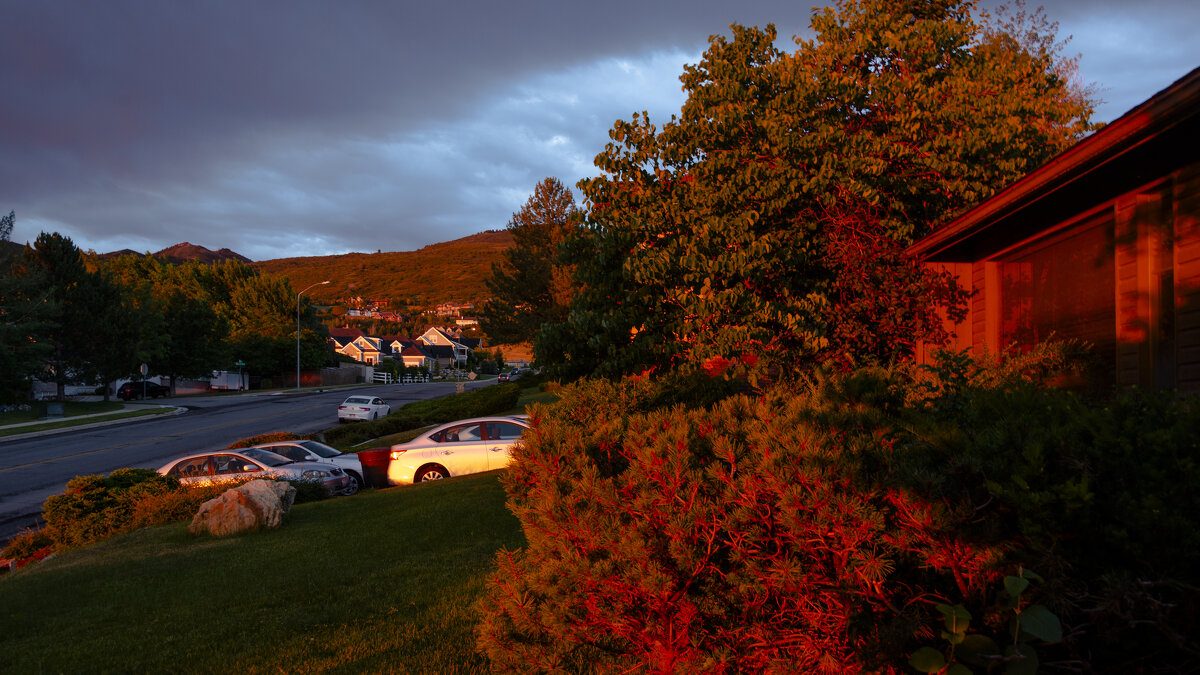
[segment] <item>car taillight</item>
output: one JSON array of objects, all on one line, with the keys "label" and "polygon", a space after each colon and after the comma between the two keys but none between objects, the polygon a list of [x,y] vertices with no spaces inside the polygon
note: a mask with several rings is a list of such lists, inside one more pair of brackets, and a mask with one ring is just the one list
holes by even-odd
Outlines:
[{"label": "car taillight", "polygon": [[390,453],[390,460],[397,460],[401,458],[399,457],[407,451],[403,449],[393,450]]},{"label": "car taillight", "polygon": [[346,406],[342,405],[339,405],[338,409],[341,410],[347,409],[346,408]]}]

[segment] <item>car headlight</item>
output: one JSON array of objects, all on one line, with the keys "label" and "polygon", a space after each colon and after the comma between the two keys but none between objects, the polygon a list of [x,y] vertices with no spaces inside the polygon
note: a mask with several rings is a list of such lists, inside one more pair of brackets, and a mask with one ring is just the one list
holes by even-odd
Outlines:
[{"label": "car headlight", "polygon": [[303,477],[312,479],[313,478],[323,478],[331,476],[330,472],[322,470],[311,469],[303,471]]}]

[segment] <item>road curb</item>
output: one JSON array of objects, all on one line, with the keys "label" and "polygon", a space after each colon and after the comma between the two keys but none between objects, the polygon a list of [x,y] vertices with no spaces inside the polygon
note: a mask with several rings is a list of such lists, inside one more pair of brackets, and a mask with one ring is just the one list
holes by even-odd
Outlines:
[{"label": "road curb", "polygon": [[57,428],[12,435],[0,436],[0,444],[10,441],[67,433],[84,429],[96,428],[121,424],[132,423],[146,420],[178,415],[187,412],[187,407],[175,407],[172,411],[153,415],[145,415],[66,426]]}]

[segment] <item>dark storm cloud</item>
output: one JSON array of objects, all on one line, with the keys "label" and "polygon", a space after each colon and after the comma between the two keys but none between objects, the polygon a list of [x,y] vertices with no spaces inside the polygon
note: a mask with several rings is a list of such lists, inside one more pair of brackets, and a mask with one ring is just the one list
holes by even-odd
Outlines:
[{"label": "dark storm cloud", "polygon": [[[727,24],[778,25],[782,49],[809,24],[809,4],[778,0],[573,3],[535,1],[447,3],[375,2],[73,2],[0,0],[5,35],[0,68],[0,211],[17,210],[16,240],[33,239],[41,229],[64,232],[85,248],[156,250],[184,240],[214,248],[227,246],[256,259],[350,251],[405,250],[503,226],[541,178],[555,175],[569,185],[588,175],[614,121],[645,109],[660,123],[683,102],[678,80],[684,62],[695,62],[712,33],[728,33]],[[1200,24],[1195,8],[1148,2],[1133,13],[1117,3],[1068,3],[1051,3],[1050,12],[1075,39],[1067,51],[1083,51],[1082,76],[1108,88],[1104,95],[1121,113],[1200,62],[1186,27]]]}]

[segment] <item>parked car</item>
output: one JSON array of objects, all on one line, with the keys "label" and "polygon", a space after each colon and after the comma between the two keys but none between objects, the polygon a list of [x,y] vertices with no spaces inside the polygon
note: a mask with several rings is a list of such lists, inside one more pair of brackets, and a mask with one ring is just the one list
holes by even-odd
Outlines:
[{"label": "parked car", "polygon": [[339,423],[351,420],[374,420],[388,415],[391,407],[378,397],[356,395],[348,398],[338,407],[338,419]]},{"label": "parked car", "polygon": [[186,485],[194,485],[259,478],[320,481],[334,494],[343,494],[350,487],[350,478],[340,467],[326,463],[310,462],[296,462],[273,452],[256,448],[248,448],[237,450],[223,450],[186,456],[172,461],[158,469],[159,474],[174,476]]},{"label": "parked car", "polygon": [[528,420],[505,416],[466,419],[444,424],[407,442],[391,446],[388,479],[391,484],[400,485],[475,473],[507,467],[510,461],[511,448],[521,440],[522,435],[530,426]]},{"label": "parked car", "polygon": [[276,453],[296,462],[317,462],[337,465],[350,477],[350,484],[344,493],[348,495],[357,493],[364,484],[362,466],[357,454],[345,453],[320,442],[311,440],[295,440],[291,441],[279,441],[260,444],[253,447]]},{"label": "parked car", "polygon": [[117,398],[124,400],[132,400],[136,399],[165,397],[170,396],[170,388],[166,386],[148,381],[142,382],[134,382],[130,381],[123,384],[117,389],[116,394]]}]

